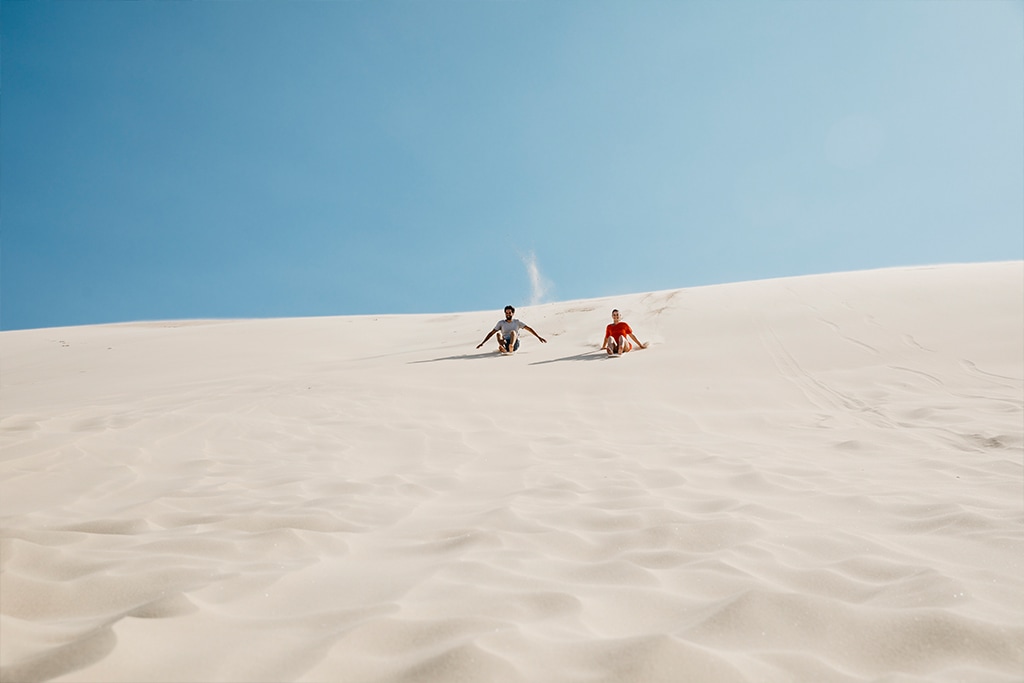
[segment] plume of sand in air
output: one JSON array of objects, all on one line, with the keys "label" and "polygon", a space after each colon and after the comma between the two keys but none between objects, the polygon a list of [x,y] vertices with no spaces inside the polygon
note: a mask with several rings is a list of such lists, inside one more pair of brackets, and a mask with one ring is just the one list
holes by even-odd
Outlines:
[{"label": "plume of sand in air", "polygon": [[531,287],[530,304],[535,305],[542,303],[549,289],[549,283],[540,272],[535,253],[531,251],[527,254],[523,256],[523,263],[526,268]]}]

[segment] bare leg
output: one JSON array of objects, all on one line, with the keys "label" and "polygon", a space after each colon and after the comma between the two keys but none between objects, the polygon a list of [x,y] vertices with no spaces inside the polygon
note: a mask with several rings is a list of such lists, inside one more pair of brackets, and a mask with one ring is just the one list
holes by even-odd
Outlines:
[{"label": "bare leg", "polygon": [[517,331],[512,331],[507,341],[503,335],[498,334],[498,339],[499,351],[502,353],[509,353],[514,352],[518,336]]}]

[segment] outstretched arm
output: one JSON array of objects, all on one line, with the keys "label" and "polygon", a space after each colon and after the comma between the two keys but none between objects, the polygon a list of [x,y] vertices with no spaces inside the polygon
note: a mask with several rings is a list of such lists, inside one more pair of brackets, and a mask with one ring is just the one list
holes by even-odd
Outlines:
[{"label": "outstretched arm", "polygon": [[532,328],[527,325],[523,324],[523,329],[525,329],[531,333],[539,339],[542,343],[546,343],[546,340],[543,338],[538,334]]},{"label": "outstretched arm", "polygon": [[485,338],[476,348],[481,348],[497,331],[496,329],[492,329]]},{"label": "outstretched arm", "polygon": [[641,343],[634,334],[630,333],[629,336],[632,340],[634,342],[640,347],[638,348],[644,349],[648,348],[649,344],[645,343]]}]

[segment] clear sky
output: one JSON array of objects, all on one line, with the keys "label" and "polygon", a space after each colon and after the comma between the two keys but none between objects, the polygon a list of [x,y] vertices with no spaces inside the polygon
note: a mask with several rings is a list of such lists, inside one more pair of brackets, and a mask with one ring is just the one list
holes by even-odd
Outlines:
[{"label": "clear sky", "polygon": [[3,1],[0,10],[0,329],[15,329],[138,320],[450,312],[601,296],[765,278],[878,267],[1024,259],[1024,3],[1005,0],[615,0],[260,2]]}]

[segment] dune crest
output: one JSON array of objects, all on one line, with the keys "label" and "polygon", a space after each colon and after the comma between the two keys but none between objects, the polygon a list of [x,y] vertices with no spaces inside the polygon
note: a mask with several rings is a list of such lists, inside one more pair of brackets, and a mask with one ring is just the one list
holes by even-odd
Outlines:
[{"label": "dune crest", "polygon": [[[525,335],[521,352],[508,358],[475,346],[501,315],[500,310],[459,314],[145,323],[1,333],[0,432],[0,681],[516,681],[1020,681],[1024,666],[1024,514],[1021,499],[1024,446],[1024,262],[840,273],[520,307],[517,315],[550,343]],[[597,349],[613,306],[650,347],[611,362]]]}]

